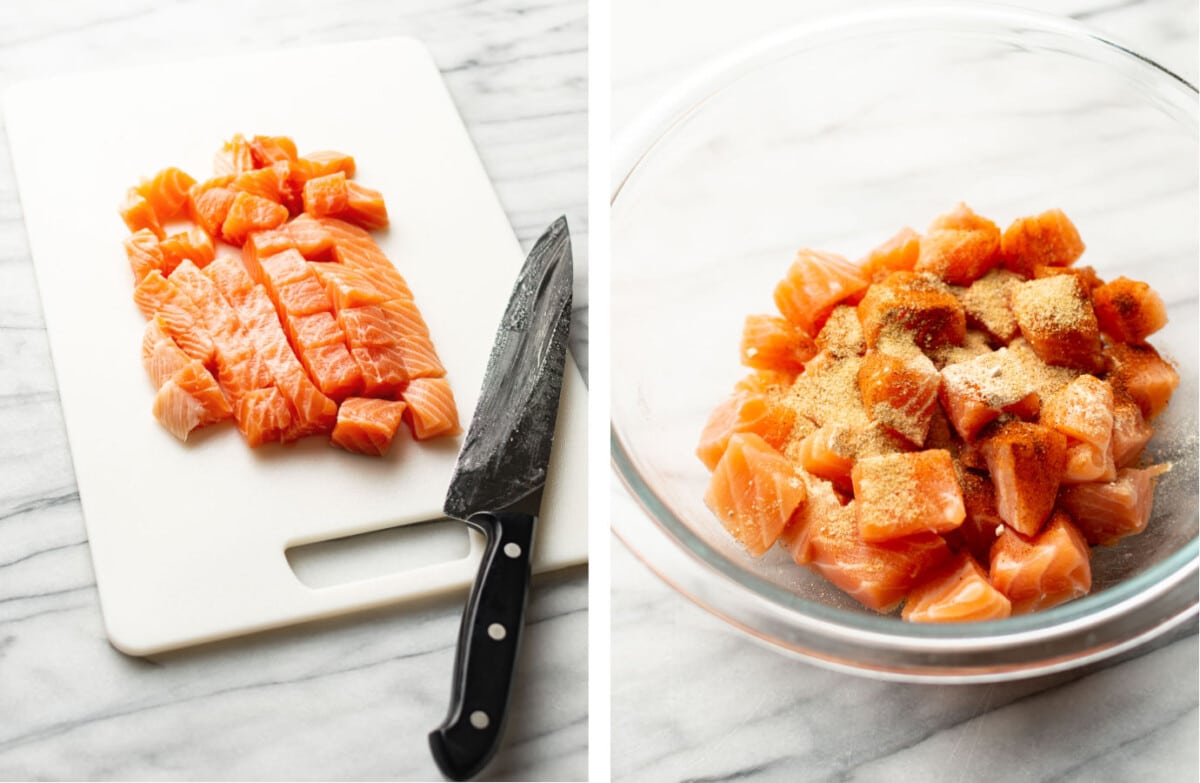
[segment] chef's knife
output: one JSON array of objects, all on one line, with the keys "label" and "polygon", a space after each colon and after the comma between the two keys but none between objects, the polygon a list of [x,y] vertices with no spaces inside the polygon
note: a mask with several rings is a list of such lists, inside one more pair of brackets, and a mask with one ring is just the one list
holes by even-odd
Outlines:
[{"label": "chef's knife", "polygon": [[462,617],[449,712],[443,724],[429,735],[431,751],[442,773],[454,780],[466,780],[479,773],[495,753],[502,733],[523,625],[530,577],[531,549],[552,446],[568,340],[572,297],[572,254],[566,218],[561,216],[538,240],[527,259],[516,282],[493,347],[476,410],[460,452],[443,511],[479,529],[487,538],[485,553]]}]

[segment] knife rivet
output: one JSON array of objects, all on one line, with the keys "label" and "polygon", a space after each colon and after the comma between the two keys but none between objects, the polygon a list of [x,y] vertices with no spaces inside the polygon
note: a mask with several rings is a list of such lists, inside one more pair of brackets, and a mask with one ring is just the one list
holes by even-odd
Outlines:
[{"label": "knife rivet", "polygon": [[504,546],[504,553],[510,558],[514,559],[520,556],[522,551],[520,545],[510,542]]},{"label": "knife rivet", "polygon": [[486,729],[490,723],[490,719],[486,712],[477,710],[472,712],[469,717],[469,721],[473,727],[479,730]]},{"label": "knife rivet", "polygon": [[487,631],[488,635],[494,640],[498,641],[503,640],[506,636],[506,628],[502,625],[498,623],[493,623],[488,626]]}]

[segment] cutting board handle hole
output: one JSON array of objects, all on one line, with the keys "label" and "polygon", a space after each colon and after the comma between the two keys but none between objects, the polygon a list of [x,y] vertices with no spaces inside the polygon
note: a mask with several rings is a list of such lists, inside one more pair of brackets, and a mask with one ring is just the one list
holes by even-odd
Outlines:
[{"label": "cutting board handle hole", "polygon": [[319,589],[418,569],[467,557],[470,551],[470,529],[461,522],[444,519],[398,526],[372,532],[299,545],[288,548],[285,553],[290,567],[301,583],[310,588]]}]

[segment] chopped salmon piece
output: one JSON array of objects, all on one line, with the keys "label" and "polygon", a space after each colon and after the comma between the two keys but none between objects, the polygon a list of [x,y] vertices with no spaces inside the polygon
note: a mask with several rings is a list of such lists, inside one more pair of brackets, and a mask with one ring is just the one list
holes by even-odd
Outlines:
[{"label": "chopped salmon piece", "polygon": [[1006,424],[982,443],[982,451],[996,491],[998,513],[1008,526],[1026,536],[1033,536],[1039,531],[1050,514],[1066,467],[1067,451],[1067,437],[1050,427],[1014,420]]},{"label": "chopped salmon piece", "polygon": [[730,439],[728,446],[714,470],[705,497],[705,502],[731,534],[755,557],[762,555],[774,544],[797,508],[806,498],[805,486],[798,470],[760,437],[752,433],[736,433]]},{"label": "chopped salmon piece", "polygon": [[861,356],[866,352],[866,345],[856,306],[840,304],[835,306],[815,338],[815,344],[818,350],[836,357]]},{"label": "chopped salmon piece", "polygon": [[944,533],[960,526],[965,517],[963,499],[949,452],[941,449],[916,452],[892,454],[860,459],[854,465],[851,473],[857,510],[858,531],[863,541],[876,543],[921,533]]},{"label": "chopped salmon piece", "polygon": [[223,144],[222,149],[214,155],[214,172],[216,176],[237,175],[255,169],[255,163],[250,143],[239,133]]},{"label": "chopped salmon piece", "polygon": [[743,392],[739,392],[728,398],[713,410],[701,435],[696,454],[709,470],[713,470],[727,447],[730,437],[737,433],[753,433],[763,438],[772,448],[781,449],[786,442],[795,424],[796,415],[793,410],[772,396]]},{"label": "chopped salmon piece", "polygon": [[230,418],[232,411],[215,379],[199,361],[191,360],[162,385],[155,397],[152,410],[154,416],[166,430],[179,439],[186,441],[190,432],[198,428]]},{"label": "chopped salmon piece", "polygon": [[361,392],[364,384],[361,370],[351,355],[347,346],[345,333],[330,312],[322,312],[289,318],[286,324],[289,338],[301,362],[321,391],[335,401],[340,402]]},{"label": "chopped salmon piece", "polygon": [[161,317],[156,315],[147,321],[146,328],[143,336],[142,351],[143,365],[156,389],[160,388],[177,372],[193,360],[184,352],[166,331]]},{"label": "chopped salmon piece", "polygon": [[814,476],[834,482],[834,484],[847,490],[851,487],[851,471],[854,465],[854,457],[856,446],[853,432],[846,425],[829,422],[815,429],[800,441],[795,458],[805,470]]},{"label": "chopped salmon piece", "polygon": [[196,184],[193,178],[178,168],[169,167],[160,171],[153,177],[144,181],[137,187],[138,191],[149,203],[160,223],[173,219],[181,213],[187,203],[190,188]]},{"label": "chopped salmon piece", "polygon": [[1008,343],[1018,334],[1019,328],[1011,307],[1011,298],[1013,287],[1022,280],[1018,275],[1003,269],[991,271],[971,284],[962,295],[961,299],[968,323],[983,330],[1001,343]]},{"label": "chopped salmon piece", "polygon": [[296,145],[291,138],[284,136],[270,136],[256,135],[249,142],[251,157],[254,165],[259,168],[268,167],[274,163],[282,161],[295,161],[298,157]]},{"label": "chopped salmon piece", "polygon": [[448,382],[445,378],[420,378],[410,381],[401,393],[401,397],[408,406],[406,413],[415,438],[420,441],[436,437],[454,435],[461,433],[455,401]]},{"label": "chopped salmon piece", "polygon": [[813,340],[799,328],[784,318],[768,315],[751,315],[746,318],[741,345],[742,364],[753,368],[763,370],[777,370],[796,374],[802,370],[805,363],[818,352]]},{"label": "chopped salmon piece", "polygon": [[244,192],[239,192],[231,203],[221,228],[221,236],[231,244],[242,245],[251,232],[275,228],[283,224],[288,218],[287,208],[275,202]]},{"label": "chopped salmon piece", "polygon": [[303,206],[304,212],[316,218],[340,215],[347,210],[349,203],[349,193],[345,174],[340,171],[324,176],[311,178],[305,182],[303,189]]},{"label": "chopped salmon piece", "polygon": [[837,516],[841,516],[845,525],[855,525],[854,507],[844,507],[832,484],[800,469],[798,472],[805,487],[805,500],[796,509],[779,535],[779,543],[800,566],[813,562],[812,535],[820,525]]},{"label": "chopped salmon piece", "polygon": [[1167,319],[1165,304],[1161,298],[1147,283],[1122,277],[1097,287],[1092,293],[1096,315],[1102,331],[1118,342],[1139,344],[1145,342],[1146,338],[1166,325]]},{"label": "chopped salmon piece", "polygon": [[215,247],[211,237],[200,227],[194,226],[186,231],[170,235],[163,239],[159,245],[163,258],[162,274],[170,276],[184,260],[190,260],[198,267],[203,268],[215,258]]},{"label": "chopped salmon piece", "polygon": [[1064,487],[1059,496],[1060,505],[1069,513],[1089,544],[1111,546],[1125,536],[1140,533],[1144,530],[1151,516],[1154,490],[1158,476],[1170,469],[1167,465],[1157,465],[1144,469],[1123,468],[1119,471],[1115,480],[1107,483],[1090,483]]},{"label": "chopped salmon piece", "polygon": [[162,329],[174,339],[188,356],[210,367],[213,362],[215,350],[212,338],[204,327],[202,317],[195,303],[173,283],[156,270],[151,270],[134,289],[134,302],[147,320],[159,315]]},{"label": "chopped salmon piece", "polygon": [[252,390],[238,398],[232,404],[235,423],[249,446],[254,447],[270,442],[277,442],[294,429],[292,410],[285,397],[276,386]]},{"label": "chopped salmon piece", "polygon": [[358,270],[336,263],[332,264],[328,263],[310,262],[308,267],[323,285],[336,310],[368,305],[381,305],[388,301],[388,297],[378,289],[370,276]]},{"label": "chopped salmon piece", "polygon": [[136,233],[142,230],[147,230],[154,234],[156,238],[162,239],[165,234],[150,202],[135,188],[130,188],[127,192],[126,197],[118,211],[124,222],[131,232]]},{"label": "chopped salmon piece", "polygon": [[871,419],[887,427],[918,447],[924,444],[937,405],[941,377],[931,361],[923,353],[917,352],[903,358],[878,351],[870,351],[865,356],[858,373],[858,382],[864,405]]},{"label": "chopped salmon piece", "polygon": [[122,241],[133,273],[135,284],[141,281],[149,272],[157,270],[164,273],[165,261],[158,237],[149,229],[140,229]]},{"label": "chopped salmon piece", "polygon": [[1084,374],[1078,377],[1062,390],[1044,403],[1040,415],[1040,423],[1068,436],[1067,465],[1062,481],[1066,484],[1113,480],[1116,474],[1113,443],[1114,419],[1114,395],[1109,384],[1093,376]]},{"label": "chopped salmon piece", "polygon": [[1141,346],[1118,343],[1110,346],[1106,353],[1107,372],[1105,376],[1116,392],[1123,393],[1137,403],[1146,421],[1151,421],[1164,411],[1180,380],[1178,373],[1171,365],[1161,358],[1155,349],[1149,345]]},{"label": "chopped salmon piece", "polygon": [[1113,438],[1112,442],[1114,462],[1117,468],[1124,468],[1132,465],[1136,462],[1155,431],[1145,420],[1138,404],[1122,392],[1115,396],[1113,416]]},{"label": "chopped salmon piece", "polygon": [[1012,604],[1005,595],[992,586],[987,574],[969,553],[960,553],[949,563],[915,586],[906,600],[902,615],[904,621],[932,623],[981,621],[1007,618],[1012,612]]},{"label": "chopped salmon piece", "polygon": [[1077,277],[1086,285],[1089,290],[1093,290],[1104,284],[1092,266],[1069,266],[1065,267],[1042,265],[1038,265],[1033,268],[1032,279],[1039,279],[1059,275],[1071,275]]},{"label": "chopped salmon piece", "polygon": [[853,500],[843,511],[812,520],[809,541],[813,568],[829,581],[868,608],[883,614],[894,610],[917,582],[951,558],[951,553],[942,536],[931,533],[924,533],[879,543],[866,542],[859,537],[856,521],[858,500]]},{"label": "chopped salmon piece", "polygon": [[306,154],[297,158],[294,162],[293,168],[298,185],[302,187],[308,180],[340,172],[347,177],[353,177],[356,169],[355,159],[351,156],[337,151],[320,151]]},{"label": "chopped salmon piece", "polygon": [[947,366],[942,369],[939,396],[942,406],[956,432],[966,441],[972,441],[985,426],[1005,413],[1035,417],[1041,400],[1031,380],[1014,354],[1005,347],[972,359]]},{"label": "chopped salmon piece", "polygon": [[386,205],[380,192],[353,181],[347,182],[348,199],[347,206],[343,214],[342,219],[367,229],[373,229],[386,227],[389,221]]},{"label": "chopped salmon piece", "polygon": [[782,315],[810,336],[816,335],[826,318],[837,303],[857,297],[869,284],[860,268],[838,255],[802,248],[789,269],[785,277],[775,288],[774,297],[777,306]]},{"label": "chopped salmon piece", "polygon": [[346,450],[372,456],[381,456],[386,453],[400,425],[406,406],[405,402],[353,397],[345,400],[339,408],[337,422],[331,436],[332,443]]},{"label": "chopped salmon piece", "polygon": [[274,163],[267,167],[250,170],[236,176],[227,187],[236,193],[243,192],[289,207],[289,211],[299,211],[299,202],[290,183],[290,164],[287,160]]},{"label": "chopped salmon piece", "polygon": [[920,237],[912,228],[905,227],[894,236],[869,252],[866,257],[859,262],[865,276],[874,281],[878,281],[894,271],[912,271],[917,262],[920,250]]},{"label": "chopped salmon piece", "polygon": [[236,197],[236,192],[228,186],[234,178],[228,176],[211,179],[194,185],[189,189],[187,208],[188,217],[212,237],[221,237],[221,229],[230,208]]},{"label": "chopped salmon piece", "polygon": [[935,219],[926,235],[921,238],[919,256],[914,268],[918,272],[932,273],[951,285],[968,285],[984,275],[999,263],[1000,231],[994,223],[976,214],[961,202],[954,211]]},{"label": "chopped salmon piece", "polygon": [[1023,536],[1012,530],[1005,529],[992,548],[990,560],[990,582],[1011,601],[1014,616],[1052,607],[1087,594],[1091,588],[1091,573],[1087,543],[1066,513],[1059,511],[1054,514],[1042,532],[1031,538]]},{"label": "chopped salmon piece", "polygon": [[1074,263],[1084,252],[1085,246],[1075,226],[1060,209],[1052,209],[1037,215],[1017,219],[1006,228],[1001,239],[1001,256],[1004,267],[1027,278],[1033,276],[1033,271],[1036,266],[1066,267]]},{"label": "chopped salmon piece", "polygon": [[1099,370],[1102,365],[1099,326],[1092,306],[1089,288],[1078,278],[1068,274],[1027,281],[1015,285],[1012,295],[1012,308],[1022,335],[1036,354],[1048,364],[1067,366],[1089,371]]},{"label": "chopped salmon piece", "polygon": [[867,349],[873,348],[888,334],[903,333],[924,350],[947,344],[961,344],[966,332],[965,312],[962,305],[944,284],[931,278],[909,272],[895,272],[869,289],[858,304],[858,313]]}]

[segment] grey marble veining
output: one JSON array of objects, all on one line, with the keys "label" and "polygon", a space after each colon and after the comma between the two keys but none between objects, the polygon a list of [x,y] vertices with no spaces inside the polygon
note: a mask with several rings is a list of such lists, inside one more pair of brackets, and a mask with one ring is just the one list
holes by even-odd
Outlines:
[{"label": "grey marble veining", "polygon": [[[648,570],[619,540],[612,540],[612,774],[620,781],[921,781],[1200,781],[1197,630],[1194,620],[1145,647],[1076,671],[1011,683],[945,686],[886,683],[822,669],[759,643],[688,601]],[[730,13],[673,0],[613,3],[613,132],[616,137],[669,88],[728,49],[805,19],[867,7],[863,2],[747,0]],[[1187,0],[1146,0],[1110,4],[1097,0],[1060,0],[1036,5],[1038,9],[1075,17],[1147,54],[1195,84],[1198,67],[1197,5]],[[1130,170],[1131,188],[1148,200],[1171,179]],[[611,512],[615,519],[643,513],[614,479]],[[701,326],[702,346],[678,349],[729,354],[737,344],[715,346]],[[823,223],[829,248],[854,227]],[[709,182],[715,188],[758,187],[762,181],[748,177],[746,182]],[[680,409],[694,399],[681,391],[671,400]],[[641,290],[630,295],[643,307],[652,295]],[[648,264],[644,271],[648,288],[658,270]],[[775,253],[777,248],[750,248],[746,254]],[[666,471],[677,467],[660,459],[654,463]],[[698,269],[706,259],[699,250],[693,260]],[[694,293],[679,279],[682,297]],[[1193,172],[1180,172],[1193,188]],[[734,307],[736,321],[749,309]],[[686,14],[686,35],[677,31]],[[836,144],[823,137],[813,144]]]},{"label": "grey marble veining", "polygon": [[[408,608],[386,609],[145,659],[127,658],[108,645],[102,626],[83,523],[6,138],[0,142],[0,779],[435,779],[424,735],[441,720],[447,703],[462,596]],[[587,318],[586,113],[586,3],[531,4],[522,0],[481,2],[219,2],[161,3],[144,0],[103,4],[69,0],[57,3],[0,3],[0,90],[26,78],[291,46],[407,35],[423,39],[433,53],[512,223],[526,250],[552,219],[565,212],[572,225],[576,264],[575,356],[586,369]],[[587,775],[587,569],[536,578],[505,746],[486,774],[497,779],[579,780]]]}]

